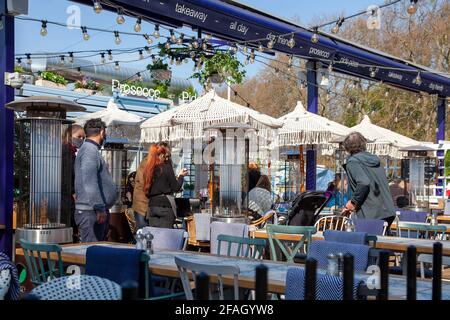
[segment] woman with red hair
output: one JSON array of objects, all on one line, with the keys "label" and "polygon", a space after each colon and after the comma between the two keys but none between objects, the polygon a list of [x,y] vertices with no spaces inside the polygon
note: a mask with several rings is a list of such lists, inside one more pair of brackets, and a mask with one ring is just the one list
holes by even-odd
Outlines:
[{"label": "woman with red hair", "polygon": [[143,189],[149,200],[148,204],[147,219],[151,227],[172,228],[175,221],[176,213],[176,208],[173,193],[180,191],[182,187],[184,178],[188,173],[187,169],[183,169],[177,177],[175,176],[170,158],[170,153],[168,147],[162,144],[150,146],[150,148],[143,174],[144,182]]}]

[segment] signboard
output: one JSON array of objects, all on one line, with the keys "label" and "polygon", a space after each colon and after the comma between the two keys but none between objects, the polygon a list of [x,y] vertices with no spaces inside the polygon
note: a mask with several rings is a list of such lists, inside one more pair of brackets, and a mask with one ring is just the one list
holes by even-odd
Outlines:
[{"label": "signboard", "polygon": [[122,84],[119,80],[113,79],[112,80],[112,87],[113,91],[115,91],[124,96],[128,96],[128,95],[148,98],[153,100],[158,99],[160,95],[160,91],[156,89],[126,84]]}]

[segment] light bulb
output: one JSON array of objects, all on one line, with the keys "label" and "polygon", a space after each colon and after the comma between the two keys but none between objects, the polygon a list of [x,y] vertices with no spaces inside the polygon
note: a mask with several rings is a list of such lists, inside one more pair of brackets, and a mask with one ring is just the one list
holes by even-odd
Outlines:
[{"label": "light bulb", "polygon": [[246,45],[244,45],[243,50],[244,53],[247,53],[248,51],[248,49]]},{"label": "light bulb", "polygon": [[134,31],[138,33],[141,32],[142,28],[141,25],[142,21],[141,18],[138,18],[134,27]]},{"label": "light bulb", "polygon": [[87,41],[91,38],[90,37],[87,31],[87,28],[85,27],[81,27],[83,36],[83,38],[86,42]]},{"label": "light bulb", "polygon": [[249,57],[247,57],[244,62],[245,65],[248,65],[249,63]]},{"label": "light bulb", "polygon": [[191,50],[193,49],[193,47],[192,43],[188,43],[188,49]]},{"label": "light bulb", "polygon": [[419,72],[416,77],[414,81],[416,84],[420,86],[422,82],[421,75],[420,77],[420,72]]},{"label": "light bulb", "polygon": [[317,43],[319,41],[319,37],[317,33],[314,33],[311,38],[311,42],[313,43]]},{"label": "light bulb", "polygon": [[337,34],[339,31],[339,26],[336,24],[331,30],[331,31],[333,34]]},{"label": "light bulb", "polygon": [[184,35],[182,32],[180,36],[177,40],[177,44],[179,45],[183,45]]},{"label": "light bulb", "polygon": [[272,49],[274,46],[274,42],[275,41],[271,40],[267,43],[267,48],[270,49]]},{"label": "light bulb", "polygon": [[115,41],[116,45],[120,45],[121,43],[121,39],[118,31],[113,32],[115,33]]},{"label": "light bulb", "polygon": [[108,50],[108,58],[111,62],[113,59],[112,51],[110,50]]},{"label": "light bulb", "polygon": [[146,50],[147,54],[149,54],[150,56],[151,52],[151,48],[147,46],[144,48]]},{"label": "light bulb", "polygon": [[199,48],[199,44],[197,40],[194,40],[192,44],[195,49],[198,49]]},{"label": "light bulb", "polygon": [[292,36],[288,42],[287,45],[288,43],[288,45],[291,49],[294,48],[295,44],[294,35],[292,35]]},{"label": "light bulb", "polygon": [[94,8],[95,13],[99,14],[100,13],[101,13],[103,9],[101,3],[98,1],[94,1],[93,10]]},{"label": "light bulb", "polygon": [[174,60],[173,57],[171,57],[169,62],[171,66],[172,65],[174,64]]},{"label": "light bulb", "polygon": [[69,63],[74,63],[74,57],[72,52],[70,52],[69,55]]},{"label": "light bulb", "polygon": [[151,56],[152,60],[152,64],[156,64],[157,60],[155,56],[153,55]]},{"label": "light bulb", "polygon": [[48,34],[47,27],[47,23],[46,21],[42,21],[42,26],[40,32],[41,36],[46,36]]},{"label": "light bulb", "polygon": [[119,70],[120,68],[119,62],[117,60],[115,63],[115,70]]},{"label": "light bulb", "polygon": [[259,53],[260,52],[264,52],[264,48],[262,44],[260,44],[258,48]]},{"label": "light bulb", "polygon": [[121,8],[118,9],[118,14],[116,20],[117,24],[121,25],[125,23],[125,19],[123,15],[123,12]]},{"label": "light bulb", "polygon": [[20,67],[22,63],[22,59],[21,58],[17,58],[16,66],[19,67]]},{"label": "light bulb", "polygon": [[370,77],[373,77],[371,78],[375,77],[376,73],[375,70],[372,69],[370,72]]},{"label": "light bulb", "polygon": [[212,36],[210,34],[206,34],[205,37],[205,38],[207,41],[211,40]]},{"label": "light bulb", "polygon": [[417,0],[411,0],[411,2],[407,9],[408,14],[410,14],[411,15],[416,13],[417,9],[416,4]]},{"label": "light bulb", "polygon": [[205,51],[208,49],[207,44],[208,43],[204,42],[202,44],[202,50]]},{"label": "light bulb", "polygon": [[138,53],[139,51],[139,59],[142,60],[144,59],[143,50],[139,50]]},{"label": "light bulb", "polygon": [[328,67],[328,72],[332,72],[333,70],[333,63],[332,65],[331,61]]},{"label": "light bulb", "polygon": [[157,40],[160,36],[159,27],[159,25],[155,25],[155,29],[154,30],[153,35]]},{"label": "light bulb", "polygon": [[65,64],[65,56],[63,55],[61,56],[60,57],[60,64],[63,65]]},{"label": "light bulb", "polygon": [[170,30],[170,40],[172,43],[176,43],[177,42],[177,38],[173,30]]},{"label": "light bulb", "polygon": [[143,36],[146,40],[149,45],[150,45],[154,42],[153,41],[150,37],[149,35],[145,34]]},{"label": "light bulb", "polygon": [[168,50],[170,50],[171,46],[169,41],[168,40],[165,44],[165,48]]},{"label": "light bulb", "polygon": [[105,55],[106,54],[102,52],[100,55],[101,55],[101,64],[105,64],[106,62]]},{"label": "light bulb", "polygon": [[196,54],[194,51],[191,51],[190,53],[190,57],[193,58],[195,58]]}]

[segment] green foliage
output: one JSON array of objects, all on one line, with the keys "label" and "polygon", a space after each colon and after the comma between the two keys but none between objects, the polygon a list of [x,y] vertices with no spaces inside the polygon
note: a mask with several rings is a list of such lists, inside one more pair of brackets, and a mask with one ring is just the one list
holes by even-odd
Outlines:
[{"label": "green foliage", "polygon": [[14,68],[14,72],[23,73],[25,72],[24,68],[20,66],[15,66]]},{"label": "green foliage", "polygon": [[166,63],[164,63],[163,59],[159,58],[158,58],[155,63],[147,65],[147,69],[151,71],[156,70],[169,70],[168,64]]},{"label": "green foliage", "polygon": [[104,87],[102,84],[93,80],[84,78],[83,80],[75,82],[75,88],[80,89],[87,89],[97,91],[103,91]]},{"label": "green foliage", "polygon": [[243,66],[235,56],[227,52],[217,52],[210,58],[201,57],[205,61],[204,64],[203,69],[193,74],[190,78],[196,78],[203,86],[207,83],[211,76],[218,75],[227,80],[231,84],[241,84],[245,76],[245,70],[241,70]]},{"label": "green foliage", "polygon": [[444,161],[444,171],[445,176],[446,176],[450,175],[450,150],[447,150],[445,154]]},{"label": "green foliage", "polygon": [[67,85],[68,81],[62,76],[56,73],[48,71],[44,71],[39,75],[43,78],[42,79],[53,82],[58,84]]}]

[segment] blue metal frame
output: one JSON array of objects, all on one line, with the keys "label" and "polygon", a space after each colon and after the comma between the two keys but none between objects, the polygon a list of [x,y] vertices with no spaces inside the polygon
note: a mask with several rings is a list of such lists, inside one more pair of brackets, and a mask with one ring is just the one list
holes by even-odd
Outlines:
[{"label": "blue metal frame", "polygon": [[437,106],[437,122],[436,141],[438,144],[439,140],[445,140],[445,130],[446,110],[446,101],[445,97],[438,97]]},{"label": "blue metal frame", "polygon": [[[307,111],[317,114],[318,112],[318,94],[317,71],[317,62],[313,61],[309,61],[307,64],[307,81],[309,85],[307,87]],[[315,190],[316,186],[316,150],[306,150],[306,190],[308,191]]]},{"label": "blue metal frame", "polygon": [[[4,72],[13,72],[14,66],[14,18],[2,16],[4,28],[0,32],[0,225],[4,225],[4,229],[0,229],[0,251],[5,252],[8,256],[12,257],[12,223],[13,201],[13,180],[14,124],[14,116],[13,111],[5,108],[4,105],[9,102],[14,100],[14,88],[4,85]],[[0,15],[6,13],[6,4],[7,0],[0,0]]]}]

